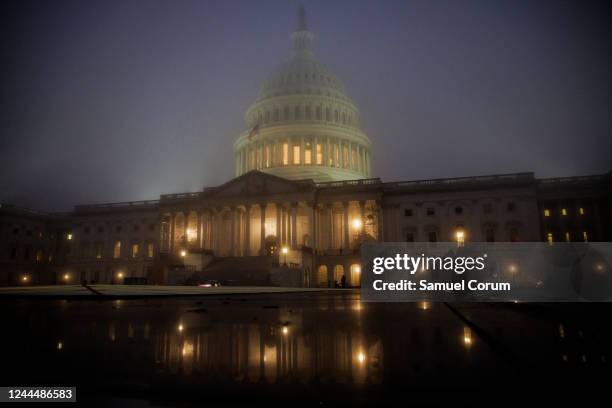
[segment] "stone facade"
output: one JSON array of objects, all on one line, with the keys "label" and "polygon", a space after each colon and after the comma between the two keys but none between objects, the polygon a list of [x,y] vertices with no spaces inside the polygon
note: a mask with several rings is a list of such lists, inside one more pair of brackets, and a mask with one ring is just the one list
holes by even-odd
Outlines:
[{"label": "stone facade", "polygon": [[215,279],[228,284],[273,284],[271,276],[296,273],[303,286],[332,286],[345,275],[348,286],[360,286],[360,245],[365,241],[455,241],[460,230],[465,241],[610,241],[612,237],[612,175],[537,180],[531,173],[386,183],[376,179],[316,183],[311,180],[289,180],[258,171],[251,171],[220,186],[191,193],[162,195],[159,200],[80,206],[66,214],[49,214],[3,205],[0,209],[0,283],[8,284],[96,282],[121,283],[128,278],[141,277],[152,283],[196,283],[200,280]]}]

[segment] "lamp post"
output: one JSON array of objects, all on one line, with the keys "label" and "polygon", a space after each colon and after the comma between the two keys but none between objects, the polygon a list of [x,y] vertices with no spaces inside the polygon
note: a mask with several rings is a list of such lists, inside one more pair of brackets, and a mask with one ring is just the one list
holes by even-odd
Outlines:
[{"label": "lamp post", "polygon": [[288,248],[287,246],[283,246],[281,251],[284,257],[284,266],[287,266],[286,257],[287,259]]}]

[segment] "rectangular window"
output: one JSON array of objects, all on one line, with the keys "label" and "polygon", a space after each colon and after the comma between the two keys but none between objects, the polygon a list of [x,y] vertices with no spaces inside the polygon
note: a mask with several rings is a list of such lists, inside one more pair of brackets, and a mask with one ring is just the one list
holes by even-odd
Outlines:
[{"label": "rectangular window", "polygon": [[271,149],[270,145],[266,145],[265,148],[265,167],[267,168],[271,167]]},{"label": "rectangular window", "polygon": [[312,119],[311,108],[311,107],[307,105],[305,108],[305,116],[307,120],[308,120]]},{"label": "rectangular window", "polygon": [[413,209],[405,209],[405,212],[404,210],[405,217],[412,217],[413,215]]},{"label": "rectangular window", "polygon": [[490,228],[487,228],[485,232],[485,236],[486,242],[495,242],[495,236],[494,229]]},{"label": "rectangular window", "polygon": [[579,213],[580,215],[584,215],[585,213],[585,211],[583,207],[580,207],[579,209]]},{"label": "rectangular window", "polygon": [[321,108],[322,107],[318,106],[316,108],[316,118],[317,120],[321,120],[322,118],[322,113]]},{"label": "rectangular window", "polygon": [[437,233],[434,231],[430,231],[428,234],[428,240],[433,243],[437,242]]},{"label": "rectangular window", "polygon": [[516,228],[512,228],[511,230],[510,228],[510,241],[513,242],[518,242],[519,240],[519,236],[518,231]]},{"label": "rectangular window", "polygon": [[293,164],[295,165],[299,165],[300,163],[301,158],[300,155],[300,145],[294,145],[293,148]]},{"label": "rectangular window", "polygon": [[570,242],[571,241],[571,237],[570,232],[565,232],[565,240],[566,242]]},{"label": "rectangular window", "polygon": [[147,257],[149,258],[153,258],[154,254],[154,244],[151,242],[147,244]]},{"label": "rectangular window", "polygon": [[435,215],[435,209],[431,207],[430,207],[426,209],[426,214],[427,216],[431,216]]},{"label": "rectangular window", "polygon": [[305,146],[305,152],[304,163],[305,165],[309,165],[312,164],[312,145],[309,141]]},{"label": "rectangular window", "polygon": [[550,211],[549,209],[545,209],[544,211],[544,215],[545,217],[549,217],[550,215]]},{"label": "rectangular window", "polygon": [[583,239],[586,243],[588,240],[588,235],[587,231],[583,231]]},{"label": "rectangular window", "polygon": [[121,241],[116,241],[114,245],[113,252],[113,258],[118,259],[116,258],[120,258],[121,254]]},{"label": "rectangular window", "polygon": [[553,235],[550,231],[548,234],[547,232],[547,242],[550,244],[552,244],[554,241]]},{"label": "rectangular window", "polygon": [[406,236],[406,242],[414,242],[414,234],[412,233],[407,233]]},{"label": "rectangular window", "polygon": [[322,144],[318,143],[316,145],[316,164],[318,165],[322,165],[323,163],[323,159]]},{"label": "rectangular window", "polygon": [[282,149],[283,147],[282,158],[282,164],[284,165],[288,165],[289,163],[289,147],[288,143],[283,143]]},{"label": "rectangular window", "polygon": [[562,208],[561,211],[562,216],[567,216],[567,210],[566,208]]},{"label": "rectangular window", "polygon": [[487,203],[483,205],[483,211],[485,214],[489,214],[492,213],[492,204],[488,203]]},{"label": "rectangular window", "polygon": [[133,258],[137,258],[139,255],[139,244],[132,244],[132,256]]}]

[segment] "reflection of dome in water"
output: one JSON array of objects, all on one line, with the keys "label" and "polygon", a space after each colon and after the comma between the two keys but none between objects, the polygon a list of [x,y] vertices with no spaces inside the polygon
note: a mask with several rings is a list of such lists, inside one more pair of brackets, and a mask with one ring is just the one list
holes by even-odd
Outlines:
[{"label": "reflection of dome in water", "polygon": [[331,71],[318,61],[311,49],[313,35],[306,28],[305,11],[300,9],[298,30],[292,34],[294,52],[291,58],[276,69],[264,83],[256,101],[246,112],[247,130],[242,133],[234,145],[237,176],[256,169],[290,179],[302,179],[311,178],[318,182],[366,178],[370,176],[371,160],[371,142],[359,127],[359,112],[348,96],[343,86]]}]

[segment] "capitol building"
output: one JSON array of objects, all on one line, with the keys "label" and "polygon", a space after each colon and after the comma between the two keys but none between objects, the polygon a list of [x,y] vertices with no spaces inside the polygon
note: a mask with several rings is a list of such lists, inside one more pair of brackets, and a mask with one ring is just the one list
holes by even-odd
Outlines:
[{"label": "capitol building", "polygon": [[163,194],[154,200],[76,206],[69,213],[50,213],[3,204],[0,208],[0,285],[89,282],[118,283],[194,284],[215,279],[226,285],[259,285],[332,287],[344,282],[346,286],[359,287],[361,280],[361,246],[364,242],[515,241],[612,241],[612,174],[540,179],[532,173],[521,173],[427,180],[383,181],[372,174],[372,163],[375,159],[370,137],[360,128],[361,114],[338,78],[313,53],[313,38],[302,9],[299,14],[297,30],[291,34],[293,49],[290,57],[268,76],[253,104],[245,111],[245,129],[234,142],[235,178],[221,185],[179,194]]}]

